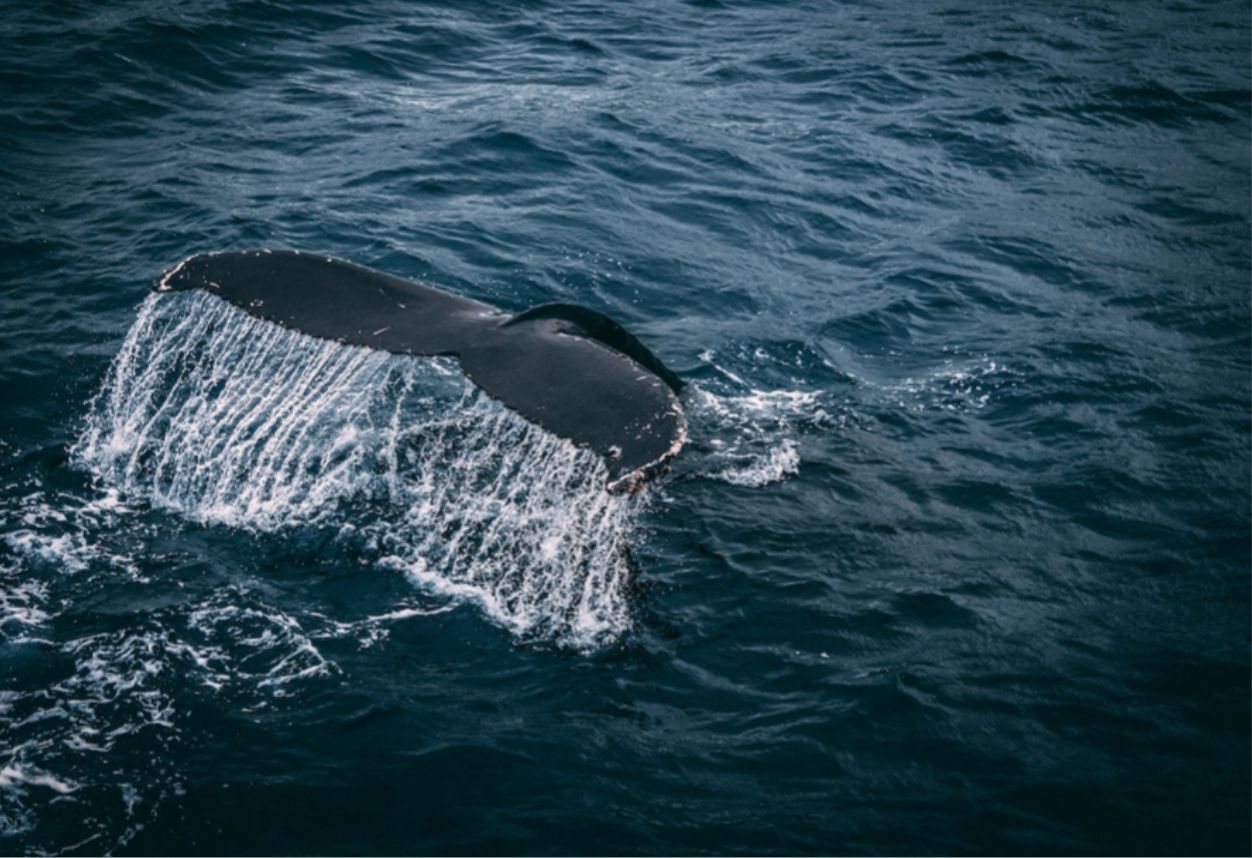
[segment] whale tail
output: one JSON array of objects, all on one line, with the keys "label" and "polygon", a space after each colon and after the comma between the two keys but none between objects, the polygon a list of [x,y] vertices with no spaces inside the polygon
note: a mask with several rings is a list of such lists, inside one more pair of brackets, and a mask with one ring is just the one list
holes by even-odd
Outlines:
[{"label": "whale tail", "polygon": [[314,337],[401,354],[456,357],[467,377],[487,394],[548,431],[599,453],[609,469],[609,490],[633,488],[663,469],[686,441],[685,419],[677,397],[683,383],[640,341],[608,317],[588,308],[567,304],[544,304],[511,316],[490,305],[340,260],[292,251],[259,251],[202,254],[189,258],[164,275],[153,288],[160,293],[198,288],[232,303],[252,315]]}]

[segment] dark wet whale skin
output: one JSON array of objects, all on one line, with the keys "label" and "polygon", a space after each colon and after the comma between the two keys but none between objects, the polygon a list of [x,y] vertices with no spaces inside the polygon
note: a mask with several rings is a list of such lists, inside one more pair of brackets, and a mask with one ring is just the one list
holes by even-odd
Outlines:
[{"label": "dark wet whale skin", "polygon": [[544,304],[512,316],[490,305],[338,259],[290,250],[258,250],[193,255],[156,281],[154,291],[165,292],[198,288],[227,300],[252,315],[319,338],[401,354],[456,357],[469,378],[491,396],[551,432],[600,453],[609,468],[609,489],[634,487],[663,468],[684,444],[685,424],[677,396],[683,383],[632,335],[611,319],[587,308],[568,304]]}]

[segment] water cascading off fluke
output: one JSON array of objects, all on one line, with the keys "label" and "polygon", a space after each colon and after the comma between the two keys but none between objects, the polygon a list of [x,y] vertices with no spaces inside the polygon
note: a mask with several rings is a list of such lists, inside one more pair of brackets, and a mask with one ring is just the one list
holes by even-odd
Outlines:
[{"label": "water cascading off fluke", "polygon": [[403,570],[431,591],[476,603],[512,633],[591,647],[616,638],[629,627],[627,554],[633,519],[643,497],[604,491],[609,474],[601,456],[537,427],[468,384],[452,359],[412,357],[318,339],[252,316],[204,291],[196,290],[173,295],[149,295],[91,407],[73,457],[105,482],[193,520],[264,531],[315,525],[370,536],[377,564]]}]

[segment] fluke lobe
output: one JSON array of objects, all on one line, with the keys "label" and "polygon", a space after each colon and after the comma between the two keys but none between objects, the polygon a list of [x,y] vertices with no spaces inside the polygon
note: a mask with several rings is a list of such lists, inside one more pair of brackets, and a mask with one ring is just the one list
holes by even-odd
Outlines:
[{"label": "fluke lobe", "polygon": [[606,316],[587,308],[566,304],[544,304],[512,316],[493,306],[341,260],[294,251],[263,250],[201,254],[185,259],[155,283],[155,292],[200,289],[230,302],[252,315],[315,337],[407,355],[456,357],[468,378],[482,390],[528,420],[602,456],[609,468],[609,491],[638,488],[679,452],[686,439],[685,419],[677,396],[683,383],[632,335]]}]

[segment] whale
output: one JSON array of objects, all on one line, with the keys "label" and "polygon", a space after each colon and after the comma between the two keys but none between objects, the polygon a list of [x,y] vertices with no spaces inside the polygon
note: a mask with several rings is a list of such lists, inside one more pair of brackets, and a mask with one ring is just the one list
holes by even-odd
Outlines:
[{"label": "whale", "polygon": [[517,313],[341,259],[292,250],[261,250],[198,253],[180,262],[157,279],[152,289],[159,293],[199,289],[236,306],[252,316],[316,338],[403,355],[455,358],[465,376],[486,394],[543,429],[600,455],[608,469],[608,491],[636,491],[667,468],[687,440],[686,424],[680,398],[684,383],[634,336],[612,319],[594,310],[574,304],[548,302]]}]

